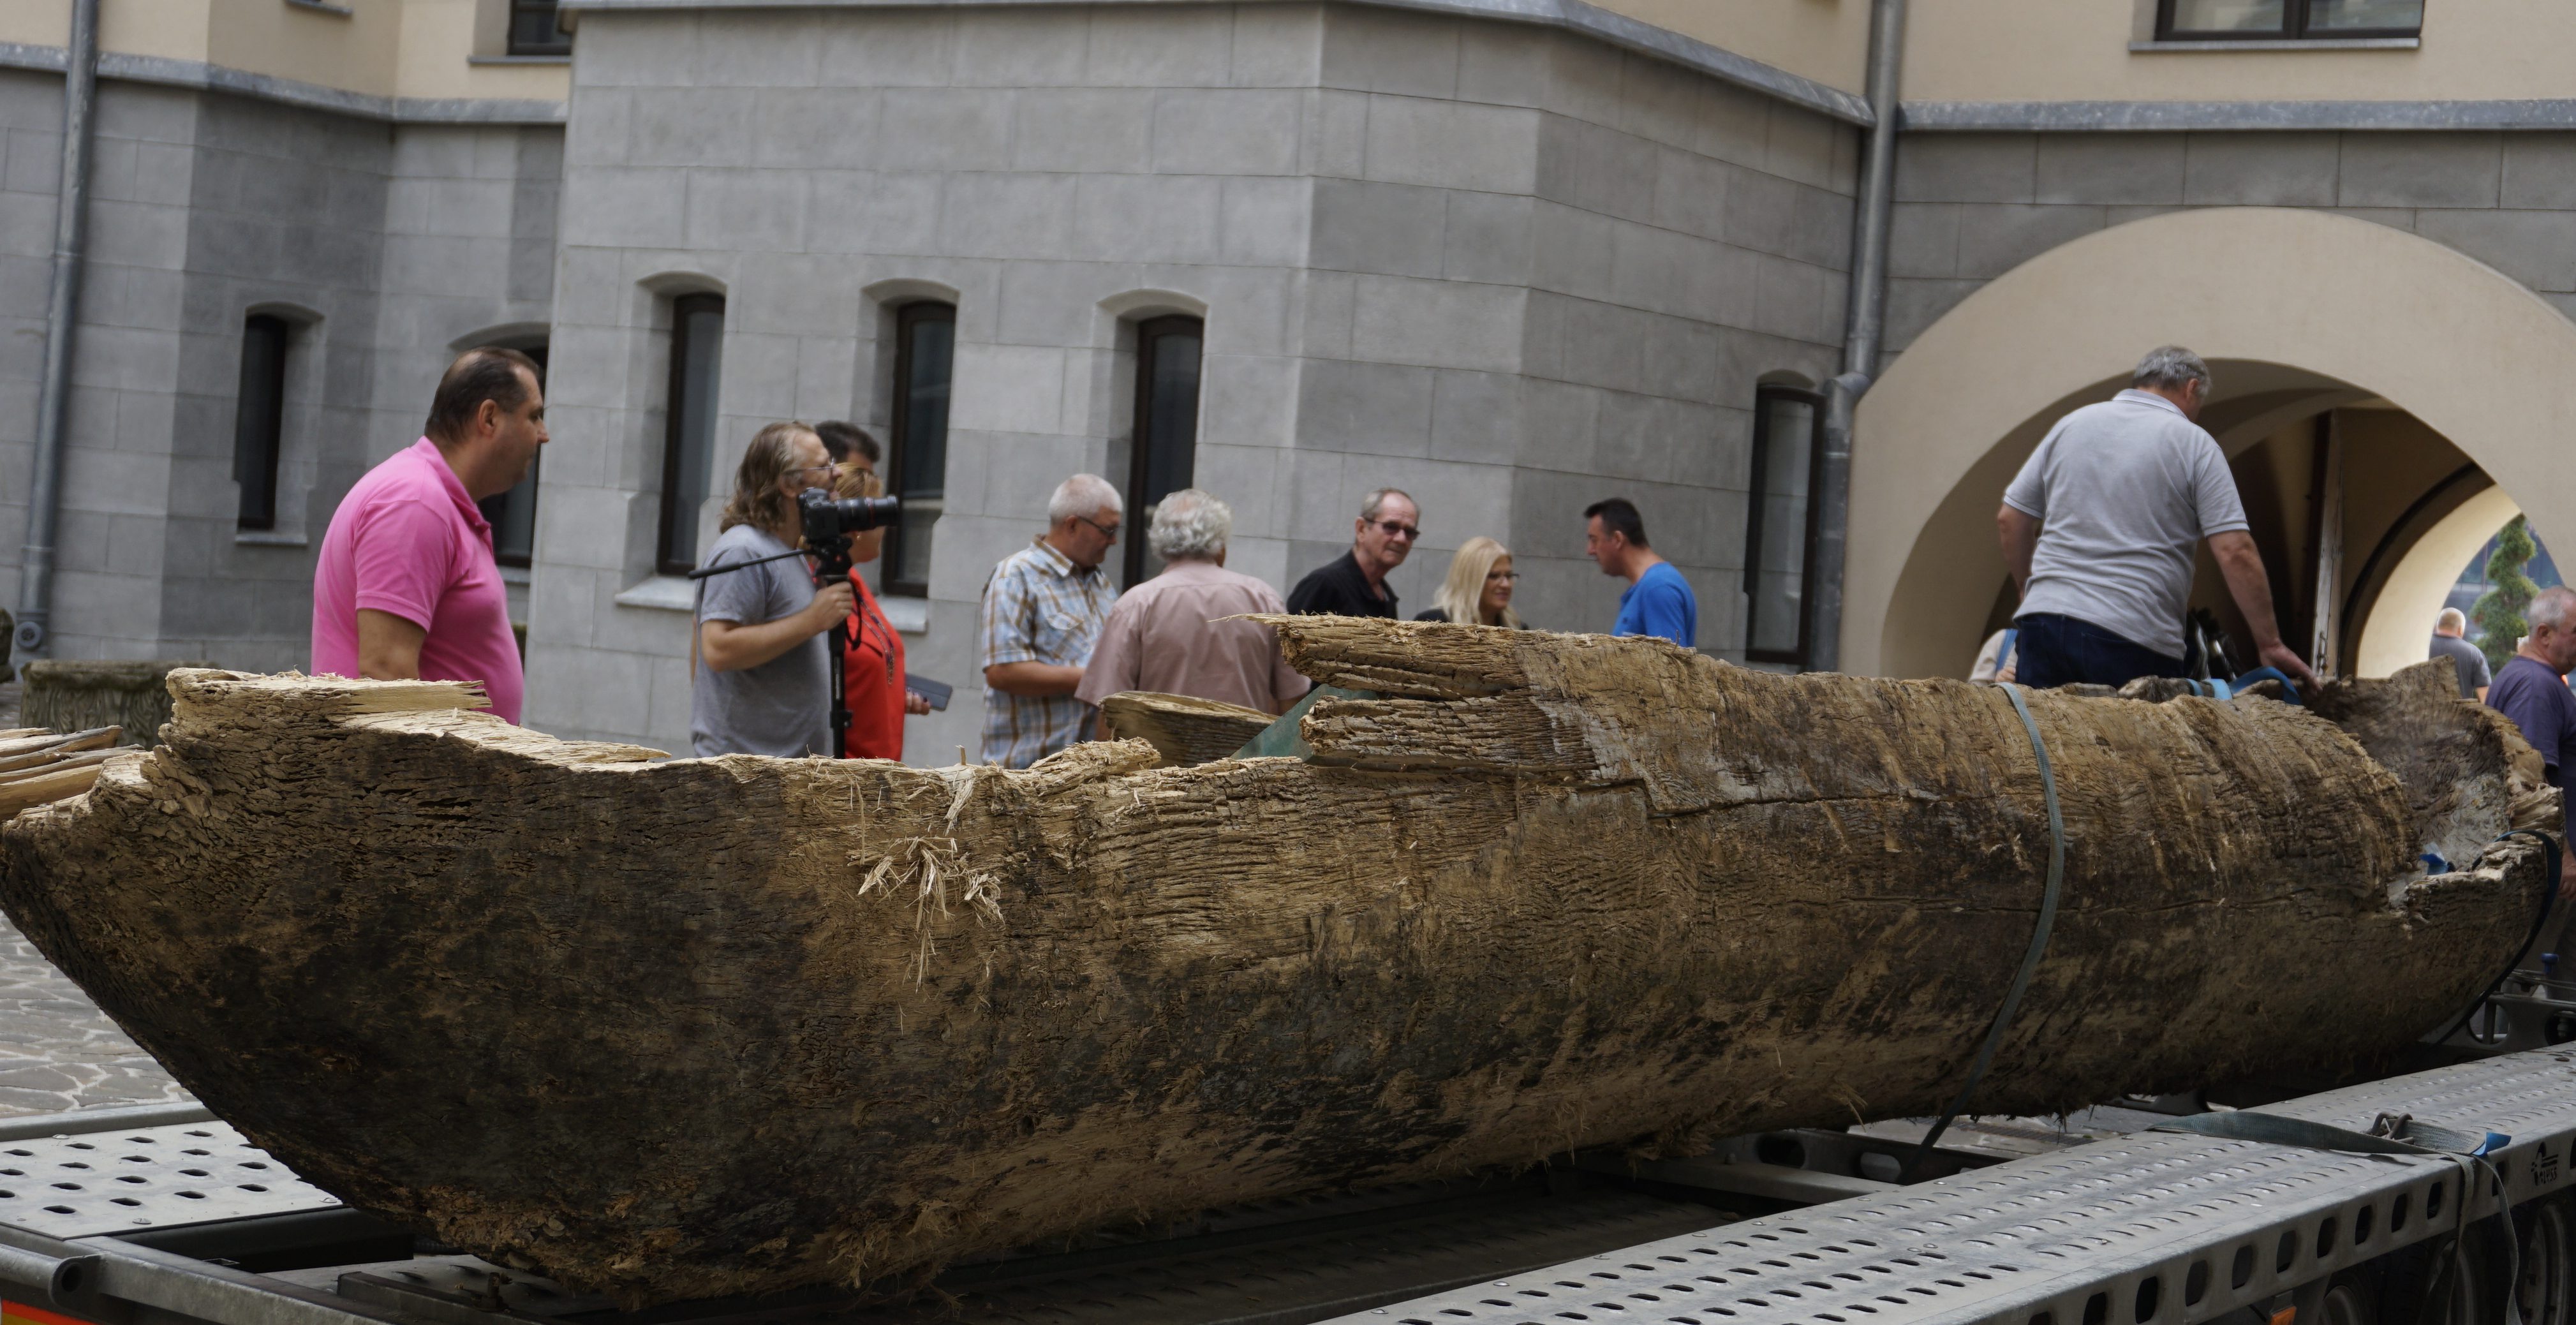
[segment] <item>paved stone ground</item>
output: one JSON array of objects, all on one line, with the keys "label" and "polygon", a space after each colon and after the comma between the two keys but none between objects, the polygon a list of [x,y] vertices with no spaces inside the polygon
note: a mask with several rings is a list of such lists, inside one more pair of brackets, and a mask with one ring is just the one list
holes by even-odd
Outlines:
[{"label": "paved stone ground", "polygon": [[[55,1112],[84,1107],[182,1101],[191,1098],[13,926],[0,917],[0,1116]],[[18,725],[19,685],[0,683],[0,729]]]}]

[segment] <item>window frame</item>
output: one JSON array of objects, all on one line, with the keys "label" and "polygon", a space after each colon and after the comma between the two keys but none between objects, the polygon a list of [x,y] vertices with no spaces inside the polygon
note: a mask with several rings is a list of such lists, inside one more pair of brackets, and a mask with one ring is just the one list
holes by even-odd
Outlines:
[{"label": "window frame", "polygon": [[[670,351],[665,409],[666,419],[655,570],[662,575],[684,575],[695,569],[695,547],[673,549],[684,447],[686,368],[691,349],[689,326],[694,314],[711,310],[722,320],[727,309],[724,295],[701,292],[678,295],[671,300]],[[718,350],[721,355],[723,332],[718,330]]]},{"label": "window frame", "polygon": [[[238,485],[235,528],[240,531],[273,532],[277,527],[279,475],[285,442],[286,388],[289,362],[297,329],[294,323],[275,313],[252,312],[244,316],[237,385],[233,475]],[[274,336],[274,355],[264,374],[268,408],[265,420],[252,420],[253,332]],[[246,472],[251,466],[244,445],[247,434],[256,422],[266,431],[264,473],[254,475]],[[260,493],[263,513],[254,513],[253,493]]]},{"label": "window frame", "polygon": [[[537,57],[570,56],[572,35],[562,30],[558,0],[506,0],[504,27],[505,54],[511,57]],[[555,20],[548,26],[554,35],[549,41],[523,41],[520,35],[521,15],[541,12],[549,13]]]},{"label": "window frame", "polygon": [[[912,441],[911,390],[915,329],[925,323],[946,323],[950,328],[950,398],[953,409],[956,305],[937,299],[918,299],[903,303],[893,310],[895,326],[884,479],[887,493],[901,496],[903,491],[905,465]],[[928,597],[927,575],[917,581],[902,578],[905,526],[900,518],[888,527],[880,557],[882,593],[891,597]]]},{"label": "window frame", "polygon": [[1151,405],[1156,379],[1152,369],[1155,345],[1169,336],[1189,335],[1199,342],[1199,371],[1194,382],[1189,464],[1191,479],[1181,487],[1195,484],[1196,407],[1204,398],[1205,319],[1193,314],[1169,314],[1135,322],[1136,360],[1131,416],[1129,470],[1121,495],[1128,509],[1122,536],[1122,585],[1129,588],[1143,581],[1149,547],[1146,530],[1151,514],[1147,488],[1156,441],[1151,432]]},{"label": "window frame", "polygon": [[[1814,580],[1822,486],[1818,480],[1824,461],[1824,393],[1784,383],[1762,383],[1756,389],[1747,490],[1746,547],[1742,577],[1746,608],[1744,639],[1747,661],[1786,664],[1806,669],[1812,656]],[[1762,570],[1763,496],[1772,402],[1785,398],[1802,402],[1809,407],[1807,487],[1796,646],[1792,651],[1756,647],[1758,594],[1755,587]]]},{"label": "window frame", "polygon": [[2179,0],[2156,0],[2155,40],[2203,42],[2226,41],[2323,41],[2421,39],[2421,20],[2412,28],[2344,28],[2317,30],[2311,27],[2312,0],[2284,0],[2283,26],[2270,30],[2199,30],[2178,28],[2174,21]]}]

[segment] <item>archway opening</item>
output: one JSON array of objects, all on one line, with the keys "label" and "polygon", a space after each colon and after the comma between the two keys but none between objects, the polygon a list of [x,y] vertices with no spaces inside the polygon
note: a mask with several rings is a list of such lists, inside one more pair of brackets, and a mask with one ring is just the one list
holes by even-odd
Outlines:
[{"label": "archway opening", "polygon": [[[2276,209],[2213,209],[2134,221],[2060,246],[1985,286],[1916,338],[1861,403],[1855,446],[1842,659],[1851,671],[1903,676],[1963,675],[1986,628],[2009,603],[1993,522],[2002,489],[2050,425],[2070,409],[2112,395],[2142,351],[2158,343],[2188,344],[2210,360],[2220,388],[2202,419],[2227,451],[2265,556],[2285,637],[2305,654],[2324,644],[2341,672],[2382,666],[2400,637],[2422,649],[2431,628],[2415,587],[2440,557],[2425,542],[2480,491],[2504,489],[2545,543],[2576,493],[2576,471],[2558,460],[2559,440],[2576,420],[2576,325],[2510,278],[2422,237],[2349,218]],[[2211,608],[2242,644],[2242,627],[2214,569],[2204,563],[2193,603]]]}]

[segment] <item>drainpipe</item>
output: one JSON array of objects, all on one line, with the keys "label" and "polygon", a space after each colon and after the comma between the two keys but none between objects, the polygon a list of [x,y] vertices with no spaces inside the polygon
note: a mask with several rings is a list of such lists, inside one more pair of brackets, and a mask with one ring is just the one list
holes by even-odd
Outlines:
[{"label": "drainpipe", "polygon": [[1847,544],[1852,424],[1858,398],[1868,389],[1877,366],[1884,319],[1893,177],[1900,113],[1898,106],[1906,0],[1875,0],[1866,93],[1873,116],[1857,191],[1842,372],[1826,384],[1813,572],[1809,668],[1820,671],[1838,670]]},{"label": "drainpipe", "polygon": [[68,382],[84,249],[84,223],[90,179],[91,126],[95,101],[99,0],[74,0],[69,43],[66,47],[63,138],[46,346],[14,646],[20,656],[40,653],[47,645],[61,469],[67,434]]}]

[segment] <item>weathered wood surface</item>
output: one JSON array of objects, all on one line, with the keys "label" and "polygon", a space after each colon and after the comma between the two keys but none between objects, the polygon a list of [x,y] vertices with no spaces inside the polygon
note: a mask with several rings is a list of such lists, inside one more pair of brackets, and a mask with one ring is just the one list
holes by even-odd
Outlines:
[{"label": "weathered wood surface", "polygon": [[1189,767],[1231,756],[1273,723],[1275,716],[1258,710],[1222,701],[1174,694],[1139,691],[1109,695],[1100,706],[1103,718],[1113,738],[1142,740],[1155,747],[1163,767]]},{"label": "weathered wood surface", "polygon": [[213,667],[211,661],[40,659],[29,661],[22,670],[21,718],[61,732],[114,725],[123,731],[131,744],[148,745],[171,714],[172,701],[165,681],[172,670]]},{"label": "weathered wood surface", "polygon": [[[1408,1180],[1619,1141],[1674,1154],[1716,1134],[1932,1111],[1955,1089],[2030,933],[2049,844],[2030,744],[2002,693],[1961,683],[1764,675],[1653,642],[1312,617],[1274,622],[1301,671],[1389,698],[1321,701],[1303,724],[1319,763],[1277,758],[1162,770],[1141,742],[1084,745],[1026,771],[744,757],[648,763],[649,751],[558,742],[472,711],[469,687],[181,673],[165,748],[114,758],[87,796],[26,811],[6,827],[0,902],[38,944],[205,1102],[303,1175],[355,1203],[416,1219],[449,1241],[639,1303],[900,1273],[1089,1226],[1323,1187]],[[2505,844],[2428,880],[2415,853],[2452,826],[2339,729],[2280,703],[2088,699],[2032,694],[2072,836],[2056,937],[1979,1099],[1991,1111],[2043,1110],[2269,1067],[2347,1065],[2403,1046],[2463,1005],[2511,957],[2542,887],[2537,849]],[[2516,780],[2517,740],[2483,709],[2456,703],[2419,718],[2462,750],[2451,802],[2556,809]]]}]

